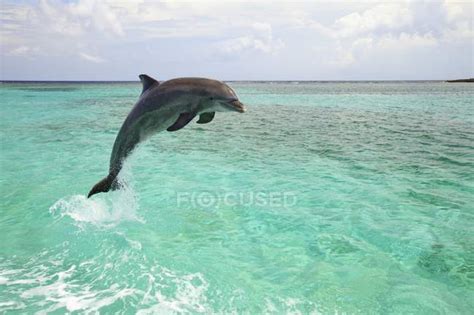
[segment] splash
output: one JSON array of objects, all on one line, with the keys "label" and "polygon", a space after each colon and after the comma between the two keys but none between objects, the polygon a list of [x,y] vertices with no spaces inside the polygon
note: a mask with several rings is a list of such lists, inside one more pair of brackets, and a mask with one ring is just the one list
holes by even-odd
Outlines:
[{"label": "splash", "polygon": [[138,200],[134,191],[133,186],[129,184],[131,181],[131,176],[128,167],[119,178],[121,189],[97,196],[93,198],[87,198],[86,195],[74,195],[62,198],[54,203],[49,209],[50,213],[61,218],[66,217],[73,219],[76,225],[81,228],[84,228],[86,224],[91,224],[96,226],[108,228],[113,227],[124,221],[138,221],[144,223],[144,220],[137,214],[138,208]]}]

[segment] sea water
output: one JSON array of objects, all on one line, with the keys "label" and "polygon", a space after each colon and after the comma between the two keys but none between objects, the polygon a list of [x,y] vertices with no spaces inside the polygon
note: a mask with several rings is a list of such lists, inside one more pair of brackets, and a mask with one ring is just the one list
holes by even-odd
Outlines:
[{"label": "sea water", "polygon": [[0,297],[0,310],[22,313],[49,312],[197,313],[440,314],[473,314],[474,299],[474,85],[433,82],[229,82],[248,109],[246,113],[218,113],[212,122],[201,126],[193,122],[178,132],[162,132],[139,146],[121,174],[124,189],[86,199],[89,189],[107,174],[110,153],[117,132],[141,91],[139,83],[4,83],[0,85],[1,118]]}]

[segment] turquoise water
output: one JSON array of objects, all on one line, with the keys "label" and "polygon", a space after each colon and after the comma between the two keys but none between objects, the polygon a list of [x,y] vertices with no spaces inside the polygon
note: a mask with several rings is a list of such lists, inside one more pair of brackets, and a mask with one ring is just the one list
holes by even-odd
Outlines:
[{"label": "turquoise water", "polygon": [[164,313],[254,313],[471,314],[474,307],[474,85],[436,82],[294,83],[230,83],[249,110],[244,114],[218,113],[212,122],[203,126],[192,123],[178,133],[161,132],[139,147],[128,162],[122,176],[127,186],[121,191],[84,198],[91,186],[106,175],[110,152],[119,127],[142,90],[138,83],[110,84],[1,84],[1,118],[0,312],[77,311]]}]

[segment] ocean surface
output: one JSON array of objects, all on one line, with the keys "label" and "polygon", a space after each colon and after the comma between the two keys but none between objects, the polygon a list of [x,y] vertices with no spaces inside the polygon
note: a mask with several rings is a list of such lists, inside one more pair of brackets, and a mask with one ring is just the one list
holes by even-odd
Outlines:
[{"label": "ocean surface", "polygon": [[135,313],[214,313],[419,314],[473,314],[474,303],[474,84],[429,82],[229,82],[249,110],[245,113],[218,113],[212,122],[201,126],[193,122],[180,131],[158,133],[136,150],[121,175],[124,189],[86,199],[89,189],[107,174],[110,153],[117,132],[142,90],[137,83],[1,83],[0,88],[1,177],[0,237],[0,313],[69,312]]}]

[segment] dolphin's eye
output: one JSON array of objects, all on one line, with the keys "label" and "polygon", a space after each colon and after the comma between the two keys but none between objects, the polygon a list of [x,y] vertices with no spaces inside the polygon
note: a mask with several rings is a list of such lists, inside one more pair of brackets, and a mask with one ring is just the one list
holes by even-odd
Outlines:
[{"label": "dolphin's eye", "polygon": [[212,97],[210,97],[209,100],[211,100],[211,101],[215,99]]}]

